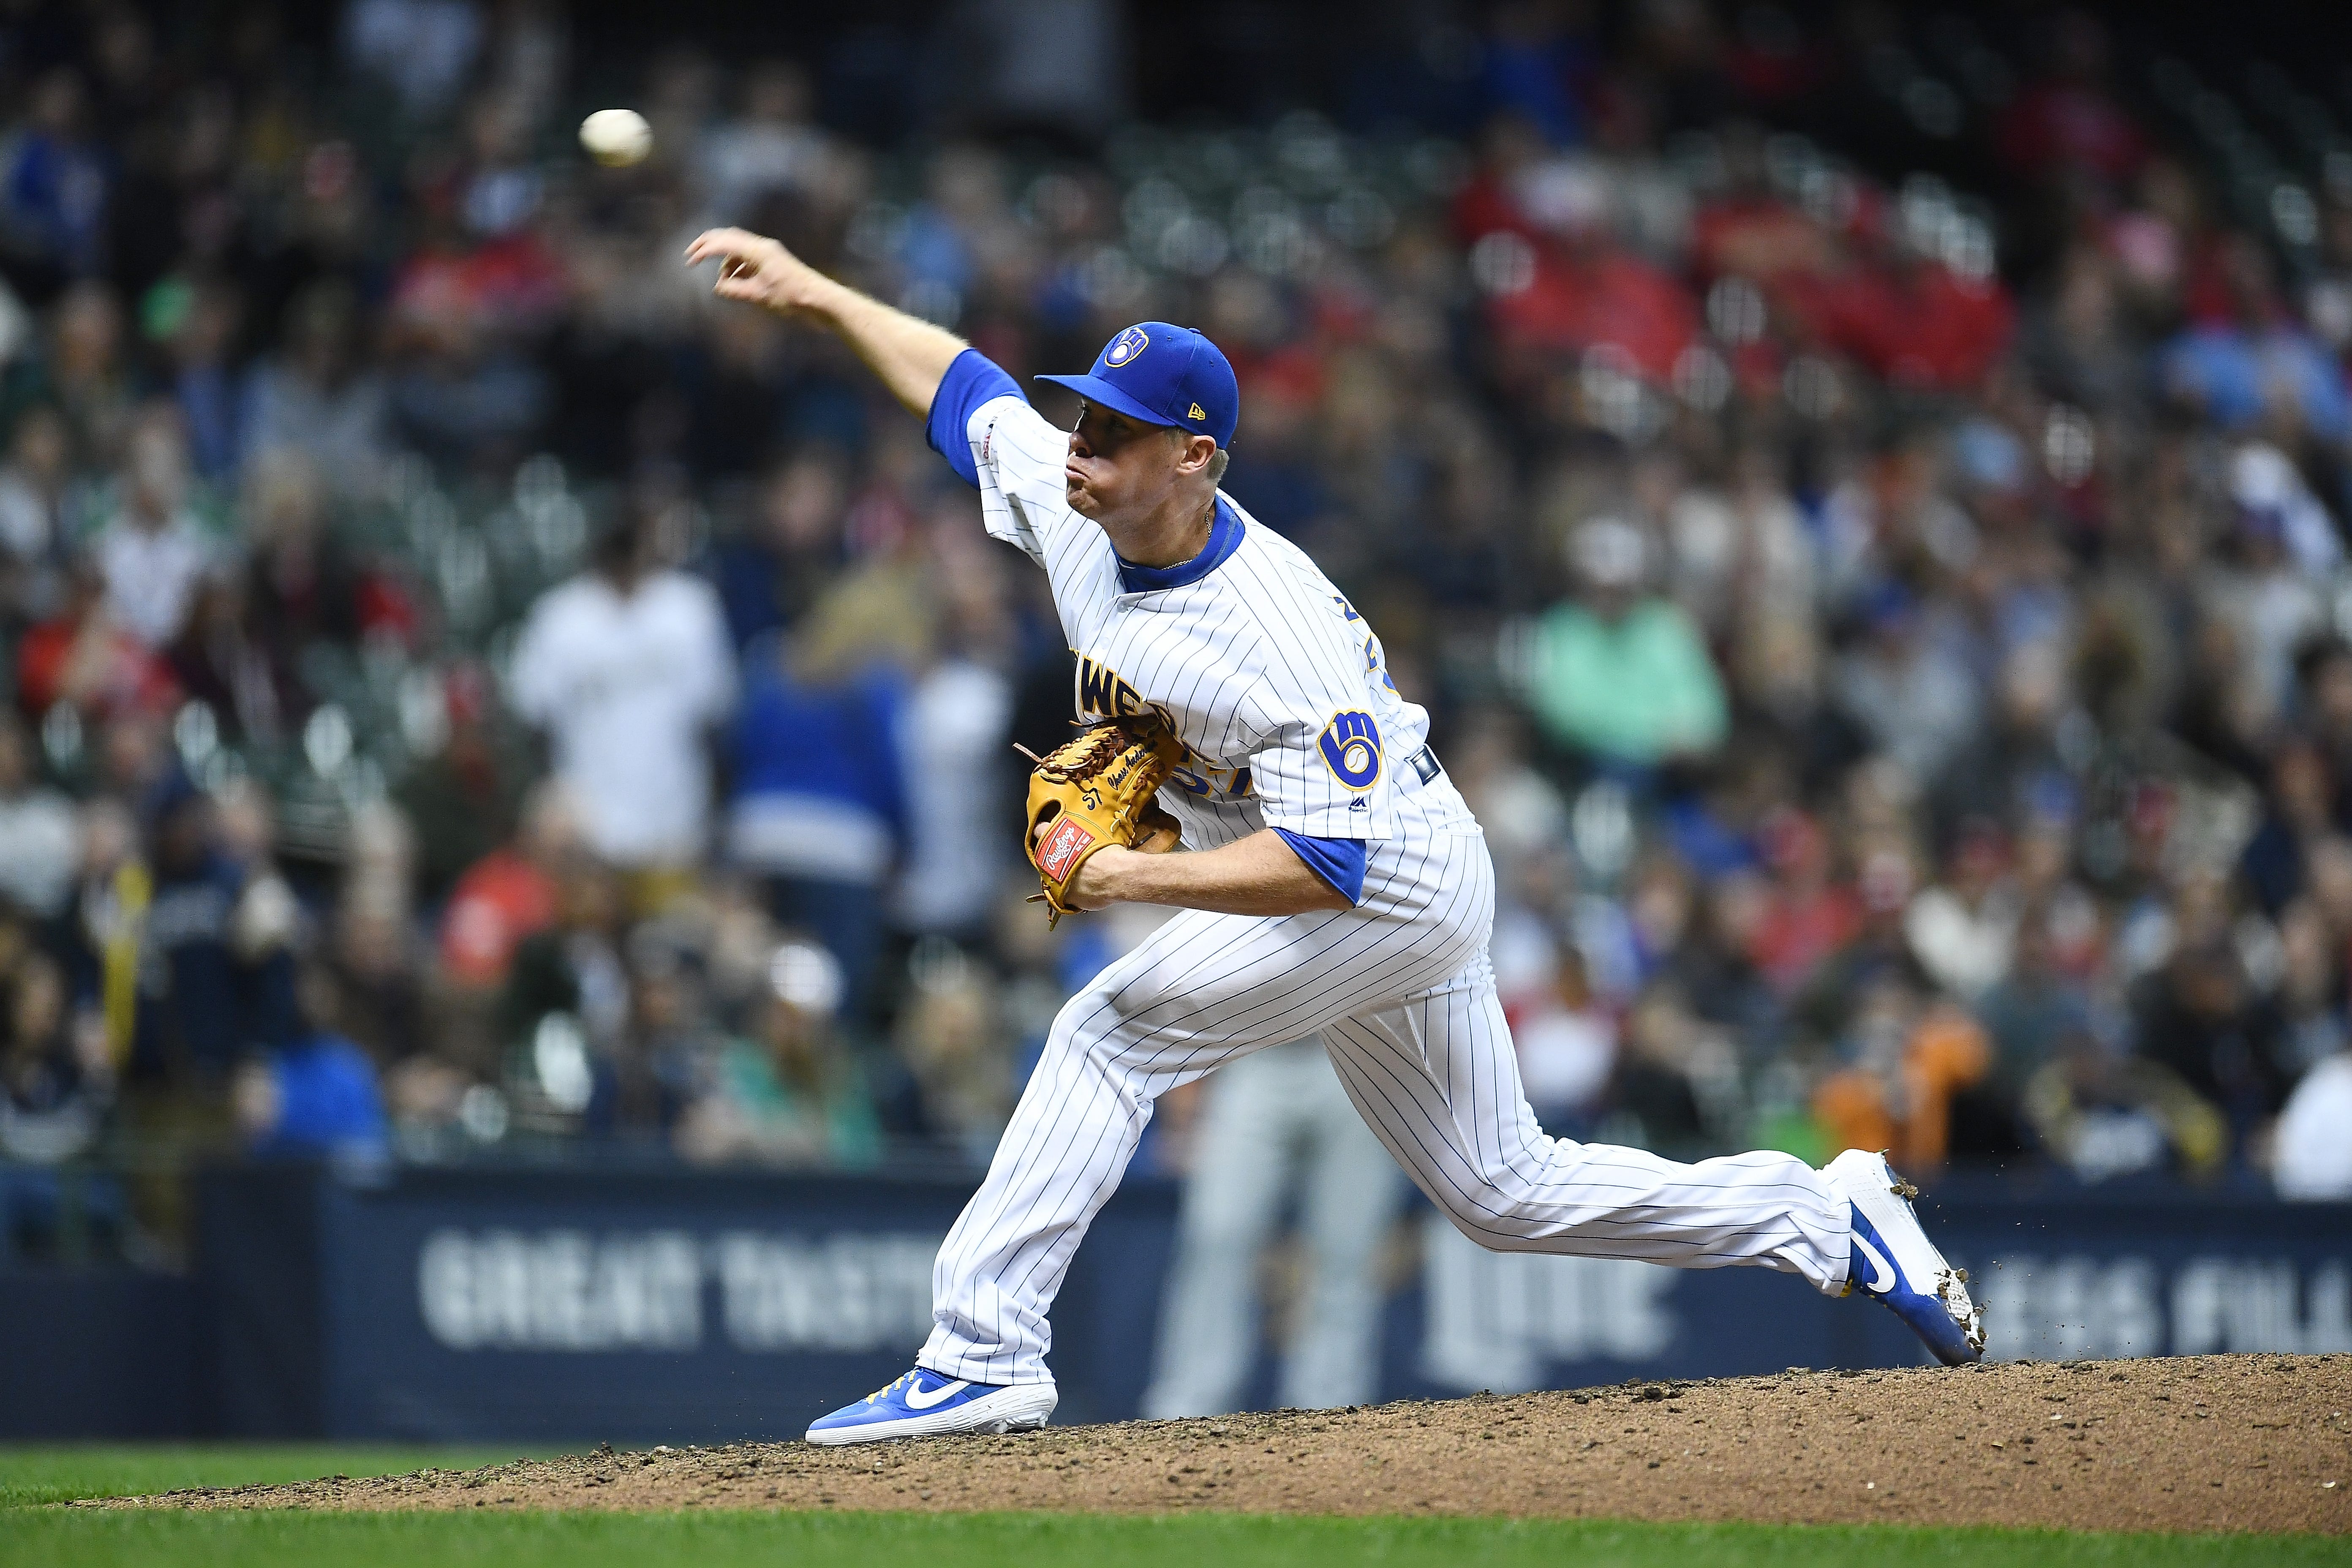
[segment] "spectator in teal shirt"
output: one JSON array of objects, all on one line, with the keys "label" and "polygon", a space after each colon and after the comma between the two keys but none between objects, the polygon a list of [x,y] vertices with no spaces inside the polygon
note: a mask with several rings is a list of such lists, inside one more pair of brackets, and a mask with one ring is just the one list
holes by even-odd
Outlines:
[{"label": "spectator in teal shirt", "polygon": [[1727,704],[1719,675],[1698,632],[1682,610],[1664,597],[1643,594],[1647,549],[1642,532],[1625,521],[1602,516],[1579,524],[1569,543],[1569,557],[1583,593],[1549,611],[1538,628],[1531,677],[1530,701],[1554,741],[1607,763],[1647,768],[1671,757],[1708,752],[1721,743],[1727,726]]},{"label": "spectator in teal shirt", "polygon": [[798,939],[781,944],[769,962],[767,992],[757,1015],[756,1037],[733,1041],[718,1058],[704,1092],[688,1110],[677,1131],[678,1150],[687,1159],[704,1163],[744,1161],[773,1164],[865,1168],[877,1164],[882,1152],[880,1123],[858,1063],[845,1047],[833,1024],[844,996],[844,978],[838,963],[824,947]]}]

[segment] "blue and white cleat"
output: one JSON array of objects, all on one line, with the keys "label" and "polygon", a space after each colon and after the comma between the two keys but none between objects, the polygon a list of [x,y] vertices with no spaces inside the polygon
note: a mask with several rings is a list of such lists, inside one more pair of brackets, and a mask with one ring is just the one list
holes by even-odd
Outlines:
[{"label": "blue and white cleat", "polygon": [[1045,1426],[1057,1402],[1057,1392],[1051,1383],[1000,1386],[950,1379],[919,1365],[863,1400],[822,1417],[806,1430],[806,1441],[822,1446],[845,1446],[923,1436],[979,1433],[994,1435]]},{"label": "blue and white cleat", "polygon": [[1885,1304],[1908,1325],[1944,1364],[1961,1364],[1980,1361],[1985,1345],[1982,1312],[1969,1295],[1967,1272],[1953,1268],[1926,1235],[1909,1201],[1918,1190],[1896,1175],[1881,1154],[1851,1149],[1831,1162],[1822,1173],[1851,1206],[1852,1252],[1847,1294],[1858,1289]]}]

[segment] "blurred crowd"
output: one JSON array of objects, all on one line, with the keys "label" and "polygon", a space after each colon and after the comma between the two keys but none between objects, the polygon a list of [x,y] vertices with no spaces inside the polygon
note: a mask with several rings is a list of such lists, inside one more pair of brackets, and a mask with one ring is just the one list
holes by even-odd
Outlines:
[{"label": "blurred crowd", "polygon": [[[1924,43],[1869,7],[1815,35],[1771,6],[1495,5],[1361,45],[1350,108],[1178,130],[1119,120],[1118,7],[1060,5],[1048,72],[979,61],[955,111],[892,140],[843,103],[841,58],[602,57],[552,0],[353,0],[315,50],[255,7],[191,44],[136,6],[93,0],[0,10],[0,1196],[10,1246],[80,1226],[168,1239],[181,1222],[170,1171],[236,1150],[372,1163],[511,1150],[835,1166],[985,1158],[1058,1004],[1154,918],[1128,909],[1045,931],[1013,840],[1022,742],[1049,748],[1071,712],[1071,663],[1038,576],[981,533],[973,498],[832,341],[713,302],[677,257],[699,226],[736,221],[971,341],[1019,375],[1081,366],[1129,320],[1196,321],[1235,362],[1244,397],[1227,491],[1314,554],[1366,614],[1486,830],[1505,889],[1494,954],[1529,1096],[1549,1131],[1666,1150],[1888,1148],[1906,1170],[1954,1163],[2272,1180],[2295,1196],[2352,1191],[2352,642],[2344,523],[2352,517],[2352,143],[2311,98],[2304,143],[2244,201],[2246,129],[2199,141],[2237,102],[2175,60],[2129,69],[2087,16],[1997,44],[1946,22]],[[636,168],[599,169],[570,140],[592,79],[648,114],[656,151]],[[1183,1106],[1166,1107],[1147,1158],[1182,1167]]]}]

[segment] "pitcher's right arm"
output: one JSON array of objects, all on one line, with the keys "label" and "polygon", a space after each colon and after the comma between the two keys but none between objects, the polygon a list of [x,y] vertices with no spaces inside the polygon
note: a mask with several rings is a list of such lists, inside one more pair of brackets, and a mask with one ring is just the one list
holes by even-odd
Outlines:
[{"label": "pitcher's right arm", "polygon": [[907,409],[926,420],[928,438],[961,477],[982,490],[985,528],[1051,569],[1056,540],[1074,537],[1064,472],[1069,437],[1037,416],[1009,374],[955,334],[889,306],[817,271],[774,240],[737,228],[718,228],[698,236],[685,255],[688,267],[716,258],[720,264],[714,293],[821,326],[842,339]]},{"label": "pitcher's right arm", "polygon": [[945,373],[968,345],[951,332],[893,308],[817,271],[772,239],[732,227],[706,230],[689,247],[685,259],[689,267],[715,258],[721,263],[714,291],[719,297],[757,305],[786,318],[809,320],[838,335],[909,412],[927,418]]}]

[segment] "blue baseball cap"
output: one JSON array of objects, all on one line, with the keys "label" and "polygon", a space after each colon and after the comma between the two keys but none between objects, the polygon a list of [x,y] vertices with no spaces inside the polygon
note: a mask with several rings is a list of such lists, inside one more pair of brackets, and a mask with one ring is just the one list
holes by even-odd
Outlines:
[{"label": "blue baseball cap", "polygon": [[1226,357],[1208,338],[1192,329],[1164,322],[1148,321],[1126,327],[1108,342],[1087,375],[1042,375],[1038,379],[1069,388],[1087,399],[1148,424],[1178,427],[1212,437],[1221,448],[1229,447],[1238,421],[1239,393],[1235,375]]}]

